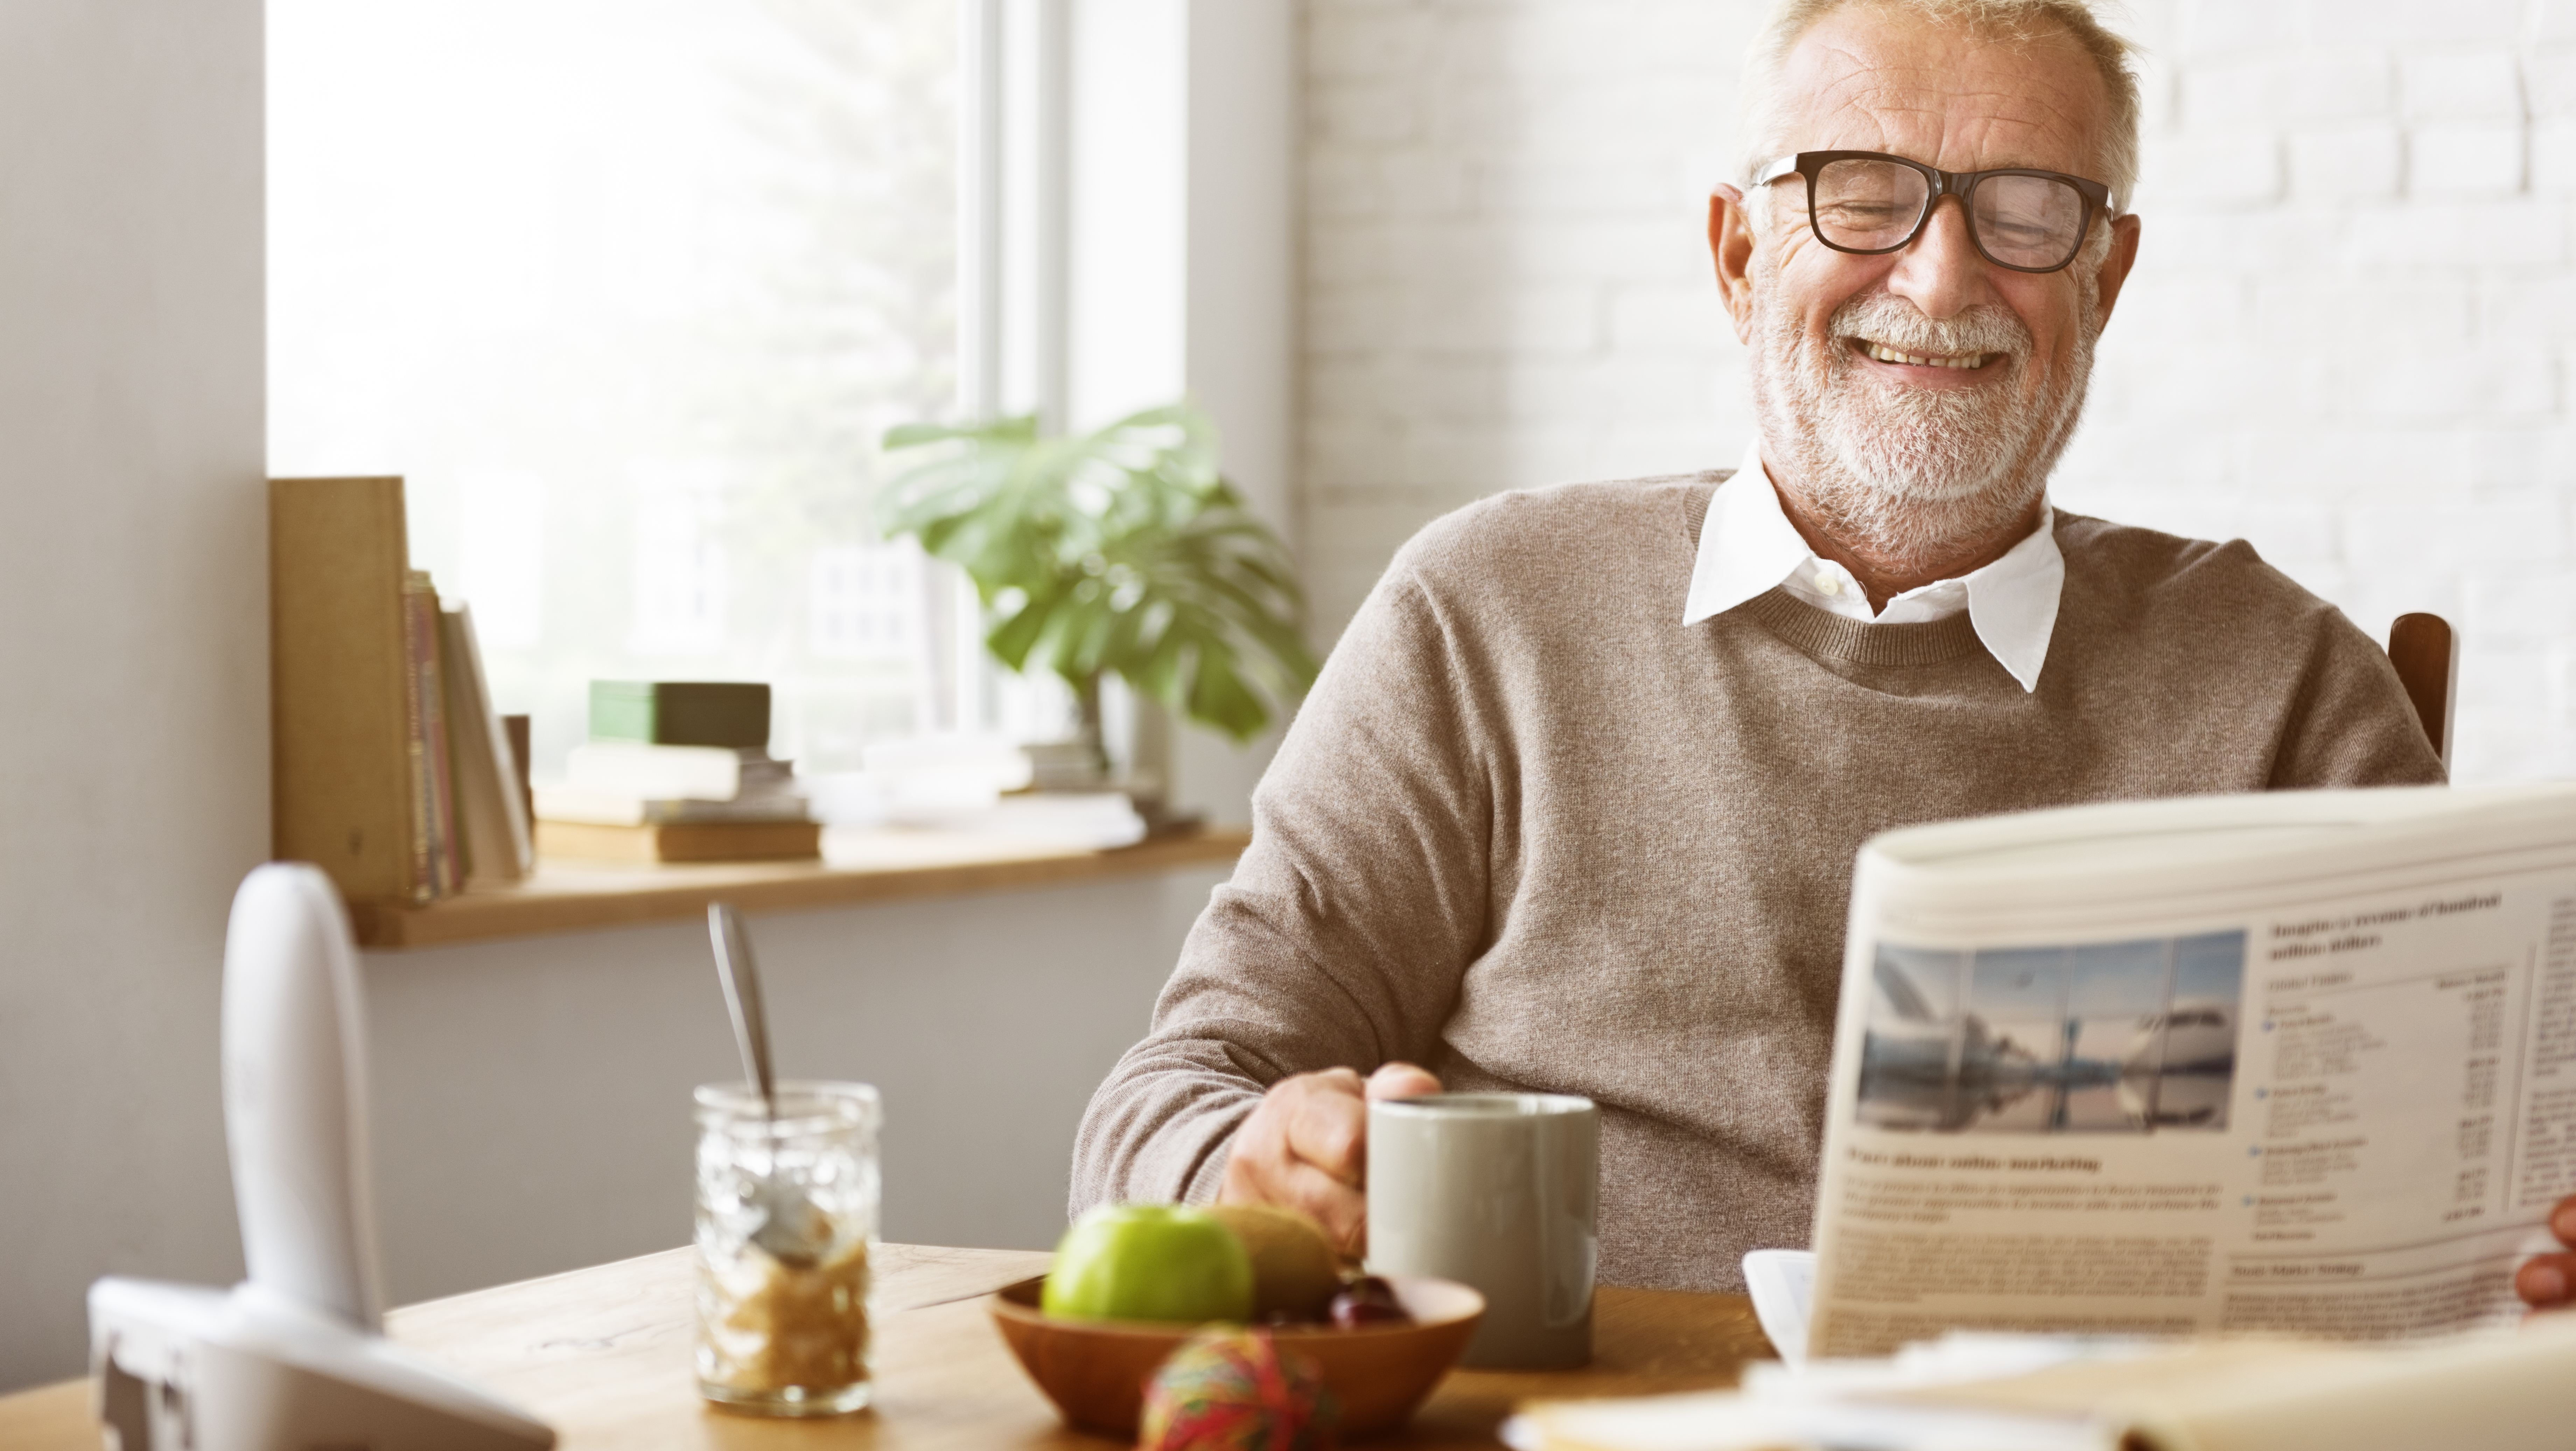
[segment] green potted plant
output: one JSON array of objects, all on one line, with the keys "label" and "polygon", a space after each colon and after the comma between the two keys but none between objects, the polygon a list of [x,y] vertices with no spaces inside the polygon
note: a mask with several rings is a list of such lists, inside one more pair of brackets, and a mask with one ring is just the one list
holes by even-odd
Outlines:
[{"label": "green potted plant", "polygon": [[1113,672],[1138,694],[1242,743],[1251,740],[1312,684],[1318,665],[1302,634],[1303,599],[1285,546],[1217,472],[1214,427],[1199,409],[1186,403],[1139,412],[1081,438],[1043,438],[1032,416],[964,426],[917,424],[896,427],[883,440],[888,452],[928,451],[920,461],[892,479],[877,498],[878,523],[887,537],[914,536],[929,554],[963,568],[988,611],[986,646],[1014,672],[1041,665],[1066,681],[1080,705],[1083,740],[1102,764],[1100,683]]}]

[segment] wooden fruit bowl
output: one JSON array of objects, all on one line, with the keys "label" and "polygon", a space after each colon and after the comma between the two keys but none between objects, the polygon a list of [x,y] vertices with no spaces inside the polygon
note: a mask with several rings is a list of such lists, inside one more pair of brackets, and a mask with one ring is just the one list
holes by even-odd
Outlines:
[{"label": "wooden fruit bowl", "polygon": [[[1390,1431],[1402,1425],[1463,1351],[1485,1309],[1482,1295],[1465,1285],[1429,1277],[1388,1276],[1388,1281],[1413,1323],[1340,1330],[1329,1326],[1278,1327],[1271,1332],[1278,1348],[1310,1357],[1341,1404],[1340,1435],[1349,1439]],[[989,1298],[990,1315],[1023,1367],[1071,1425],[1131,1438],[1137,1433],[1145,1382],[1171,1352],[1202,1327],[1188,1324],[1057,1319],[1039,1311],[1043,1276],[1008,1286]]]}]

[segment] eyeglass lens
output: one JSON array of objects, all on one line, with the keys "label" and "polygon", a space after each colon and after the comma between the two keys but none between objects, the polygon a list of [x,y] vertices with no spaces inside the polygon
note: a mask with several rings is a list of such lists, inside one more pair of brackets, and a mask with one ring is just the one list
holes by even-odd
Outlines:
[{"label": "eyeglass lens", "polygon": [[[1975,186],[1968,210],[1976,239],[1990,257],[2008,266],[2048,271],[2067,262],[2080,244],[2086,208],[2082,195],[2064,182],[2039,176],[1988,176]],[[1862,252],[1885,251],[1902,245],[1922,219],[1930,188],[1929,178],[1910,167],[1879,160],[1838,159],[1823,166],[1813,183],[1813,216],[1818,235],[1834,246]]]}]

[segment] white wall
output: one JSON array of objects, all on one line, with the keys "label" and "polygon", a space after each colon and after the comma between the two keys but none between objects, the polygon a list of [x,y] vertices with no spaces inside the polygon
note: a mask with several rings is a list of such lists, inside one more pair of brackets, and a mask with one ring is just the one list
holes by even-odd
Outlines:
[{"label": "white wall", "polygon": [[[389,1294],[398,1304],[671,1247],[690,1236],[693,1085],[741,1077],[702,924],[674,924],[367,957],[379,1215]],[[910,1242],[1048,1248],[1063,1230],[1073,1133],[1089,1095],[1123,1051],[1141,1037],[1184,934],[1222,873],[1198,868],[1127,881],[833,911],[758,915],[750,920],[782,1074],[873,1082],[885,1097],[886,1235]]]},{"label": "white wall", "polygon": [[[1296,0],[1194,0],[1189,9],[1185,381],[1224,429],[1225,469],[1252,509],[1279,529],[1293,548],[1299,544],[1293,485],[1297,463],[1298,345],[1298,88]],[[1276,734],[1243,750],[1208,732],[1189,731],[1176,741],[1176,797],[1182,807],[1221,822],[1249,823],[1248,797],[1275,746]],[[1318,627],[1309,638],[1319,649],[1331,636]]]},{"label": "white wall", "polygon": [[[0,462],[0,672],[0,1034],[0,1392],[79,1372],[85,1341],[82,1292],[105,1272],[224,1283],[241,1272],[218,1107],[216,1012],[223,922],[233,886],[267,851],[261,25],[260,0],[15,0],[0,9]],[[390,1288],[403,1300],[670,1245],[687,1235],[687,1087],[732,1070],[700,932],[677,925],[370,958],[381,1211]],[[784,1060],[794,1071],[867,1076],[888,1089],[888,1232],[948,1242],[1044,1245],[1060,1230],[1073,1126],[1092,1087],[1137,1035],[1215,874],[1203,871],[1078,888],[757,919]],[[1288,436],[1284,396],[1261,429]]]},{"label": "white wall", "polygon": [[[1072,426],[1083,430],[1188,393],[1203,404],[1222,431],[1222,466],[1253,508],[1294,546],[1298,311],[1298,32],[1295,0],[1074,0],[1071,13],[1069,340]],[[1242,749],[1210,731],[1173,732],[1173,798],[1179,808],[1231,826],[1249,823],[1248,797],[1275,744],[1275,735]]]},{"label": "white wall", "polygon": [[[2150,46],[2141,260],[2104,341],[2089,422],[2061,468],[2056,495],[2066,507],[2202,537],[2243,537],[2377,635],[2404,609],[2445,613],[2465,636],[2456,774],[2462,781],[2576,773],[2576,442],[2565,375],[2576,326],[2576,3],[2542,0],[2132,0],[2136,34]],[[1576,478],[1733,465],[1751,426],[1742,359],[1714,296],[1700,231],[1708,184],[1733,177],[1737,75],[1761,7],[1750,0],[1308,0],[1304,537],[1327,637],[1346,619],[1397,544],[1426,519],[1489,492]]]},{"label": "white wall", "polygon": [[85,1285],[108,1271],[225,1279],[240,1272],[216,1100],[214,1010],[222,926],[233,885],[266,854],[267,778],[262,351],[261,40],[259,0],[12,0],[0,9],[0,331],[0,731],[0,1390],[80,1369]]}]

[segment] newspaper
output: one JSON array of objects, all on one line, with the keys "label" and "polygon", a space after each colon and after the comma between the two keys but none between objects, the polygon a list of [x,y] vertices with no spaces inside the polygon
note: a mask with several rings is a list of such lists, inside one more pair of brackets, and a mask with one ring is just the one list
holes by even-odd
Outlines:
[{"label": "newspaper", "polygon": [[2430,1448],[2473,1448],[2477,1451],[2566,1451],[2576,1419],[2576,1316],[2547,1316],[2518,1334],[2475,1334],[2388,1346],[2346,1346],[2268,1337],[2181,1341],[2122,1341],[1960,1334],[1908,1348],[1890,1360],[1834,1361],[1799,1373],[1755,1362],[1735,1390],[1638,1397],[1526,1402],[1500,1430],[1514,1451],[1782,1451],[1786,1448],[1832,1448],[1836,1451],[2426,1451]]},{"label": "newspaper", "polygon": [[2576,784],[2502,789],[2284,793],[2083,807],[1903,830],[1874,839],[1857,861],[1820,1192],[1810,1346],[1816,1357],[1875,1356],[1958,1329],[2124,1336],[2267,1332],[2350,1340],[2408,1339],[2514,1323],[2522,1313],[2510,1281],[2522,1257],[2548,1247],[2547,1210],[2576,1187]]}]

